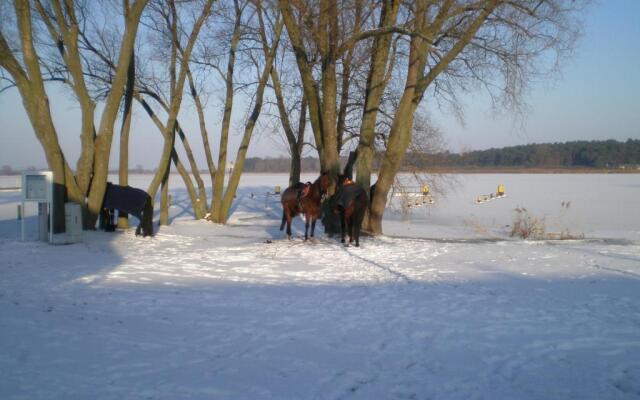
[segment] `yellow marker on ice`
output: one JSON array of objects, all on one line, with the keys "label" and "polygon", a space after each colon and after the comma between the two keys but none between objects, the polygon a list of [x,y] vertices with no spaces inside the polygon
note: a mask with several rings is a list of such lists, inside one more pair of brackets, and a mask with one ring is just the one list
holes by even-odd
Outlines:
[{"label": "yellow marker on ice", "polygon": [[498,187],[497,192],[497,196],[503,196],[505,193],[505,188],[503,184],[499,184]]},{"label": "yellow marker on ice", "polygon": [[279,186],[275,186],[274,190],[275,194],[280,194],[281,190],[281,187]]},{"label": "yellow marker on ice", "polygon": [[424,184],[422,187],[422,194],[425,195],[429,194],[429,189],[430,191],[428,184]]}]

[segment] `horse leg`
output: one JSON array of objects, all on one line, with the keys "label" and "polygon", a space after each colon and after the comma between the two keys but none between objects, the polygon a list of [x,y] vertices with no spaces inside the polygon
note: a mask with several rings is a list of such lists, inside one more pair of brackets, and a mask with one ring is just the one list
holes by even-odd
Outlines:
[{"label": "horse leg", "polygon": [[353,206],[349,205],[344,211],[345,218],[345,222],[347,233],[349,236],[349,242],[350,244],[353,240],[352,223],[353,225]]},{"label": "horse leg", "polygon": [[287,220],[286,215],[284,210],[283,208],[282,222],[281,220],[280,231],[282,231],[283,230]]},{"label": "horse leg", "polygon": [[306,214],[304,214],[305,220],[305,241],[309,240],[308,239],[309,221],[310,217]]},{"label": "horse leg", "polygon": [[143,237],[148,236],[153,236],[153,205],[151,201],[147,201],[143,210],[141,221],[142,231]]},{"label": "horse leg", "polygon": [[364,213],[364,211],[358,210],[355,215],[353,219],[353,224],[354,226],[352,227],[354,234],[356,244],[354,245],[359,248],[359,239],[362,222],[362,217]]},{"label": "horse leg", "polygon": [[341,211],[340,213],[341,233],[341,243],[345,243],[345,232],[346,216],[344,211]]},{"label": "horse leg", "polygon": [[292,217],[290,213],[288,213],[286,217],[287,227],[287,231],[286,229],[288,239],[291,240],[292,232],[291,234],[291,229]]},{"label": "horse leg", "polygon": [[317,217],[313,217],[311,221],[311,237],[314,237],[315,225],[316,225]]},{"label": "horse leg", "polygon": [[354,230],[355,204],[352,202],[349,209],[348,229],[349,233],[349,243],[352,243],[354,239]]},{"label": "horse leg", "polygon": [[354,221],[355,226],[354,231],[356,243],[356,247],[359,247],[359,239],[362,226],[365,214],[367,210],[368,206],[367,202],[365,197],[361,202],[362,203],[357,205],[357,209],[355,210]]}]

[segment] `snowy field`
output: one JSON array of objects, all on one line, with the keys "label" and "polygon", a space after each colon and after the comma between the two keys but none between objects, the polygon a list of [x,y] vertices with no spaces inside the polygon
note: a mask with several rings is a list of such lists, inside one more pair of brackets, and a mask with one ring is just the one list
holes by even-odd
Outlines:
[{"label": "snowy field", "polygon": [[[16,206],[20,199],[19,191],[0,191],[0,399],[640,399],[640,200],[640,175],[453,175],[432,184],[443,191],[434,194],[435,204],[403,213],[395,203],[384,220],[385,237],[363,237],[360,248],[346,247],[322,234],[321,224],[314,240],[303,243],[304,225],[299,218],[294,225],[295,240],[287,241],[278,229],[281,210],[277,198],[265,198],[264,193],[287,183],[286,175],[245,175],[228,226],[192,220],[185,191],[174,175],[172,226],[162,228],[154,238],[136,238],[131,231],[114,233],[86,232],[83,243],[64,246],[17,240]],[[582,240],[528,241],[508,237],[515,207],[525,207],[533,216],[544,218],[548,232],[568,231]],[[472,203],[475,196],[494,192],[499,183],[504,183],[508,197],[479,205]],[[145,188],[150,176],[133,176],[130,184]],[[0,177],[0,187],[15,186],[14,177]],[[29,217],[29,234],[35,235],[34,217]]]}]

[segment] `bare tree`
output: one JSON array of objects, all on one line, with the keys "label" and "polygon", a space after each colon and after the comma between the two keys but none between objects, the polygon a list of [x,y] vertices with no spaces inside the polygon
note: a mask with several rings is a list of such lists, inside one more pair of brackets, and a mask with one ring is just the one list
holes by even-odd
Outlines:
[{"label": "bare tree", "polygon": [[[159,166],[153,179],[147,191],[151,197],[155,197],[160,184],[168,185],[168,177],[170,166],[170,162],[174,148],[177,116],[181,105],[190,57],[200,30],[211,11],[213,0],[207,0],[202,7],[200,14],[193,23],[193,27],[187,37],[186,44],[178,60],[179,35],[178,26],[178,14],[174,0],[169,0],[170,15],[165,16],[171,37],[170,86],[170,99],[167,120],[163,134],[165,140]],[[160,206],[165,212],[161,212],[161,224],[169,223],[166,200],[163,203],[165,207]],[[200,217],[196,207],[196,218]]]},{"label": "bare tree", "polygon": [[224,107],[224,112],[221,127],[218,162],[218,170],[216,171],[213,189],[213,197],[210,212],[212,219],[216,222],[222,222],[222,206],[227,159],[228,141],[232,115],[234,92],[234,72],[236,65],[236,55],[241,37],[242,33],[242,15],[247,4],[240,4],[239,0],[234,0],[233,5],[235,15],[232,34],[228,53],[226,73],[224,77],[226,93]]},{"label": "bare tree", "polygon": [[[78,43],[80,20],[76,11],[86,12],[81,6],[73,1],[62,2],[53,0],[46,7],[39,1],[16,0],[14,4],[17,28],[15,41],[7,42],[4,29],[0,34],[0,67],[8,72],[19,91],[34,131],[44,150],[49,166],[53,170],[56,187],[56,204],[60,207],[64,203],[65,193],[71,200],[87,206],[89,212],[86,219],[86,226],[93,227],[106,189],[107,174],[115,121],[118,115],[118,109],[124,92],[128,69],[141,15],[148,0],[138,0],[129,6],[125,1],[124,32],[121,37],[115,72],[113,76],[113,88],[105,98],[103,110],[97,130],[94,124],[94,105],[84,80],[85,68]],[[32,5],[40,17],[45,30],[49,33],[51,46],[58,49],[64,71],[56,71],[55,79],[70,84],[82,111],[81,153],[75,175],[64,156],[59,144],[44,83],[53,72],[42,63],[34,37],[37,28],[32,17]],[[56,218],[55,232],[64,230],[64,218]]]},{"label": "bare tree", "polygon": [[[224,196],[223,200],[217,214],[215,213],[216,209],[214,208],[212,213],[214,222],[226,223],[228,217],[232,202],[235,197],[240,178],[244,167],[249,144],[251,140],[254,128],[261,112],[262,108],[264,92],[269,78],[276,55],[283,26],[281,18],[278,18],[273,29],[273,40],[270,46],[262,39],[263,49],[265,54],[264,65],[260,73],[255,94],[255,98],[251,114],[245,124],[243,136],[237,153],[235,161]],[[262,10],[260,6],[260,2],[256,2],[260,36],[266,36],[266,29],[262,15]],[[258,60],[255,58],[256,70],[260,71]]]},{"label": "bare tree", "polygon": [[[518,106],[523,91],[532,76],[544,72],[545,66],[535,63],[548,53],[555,54],[560,59],[572,48],[577,32],[575,18],[581,6],[580,2],[559,0],[515,1],[489,0],[472,2],[445,0],[433,2],[422,0],[405,6],[403,12],[410,16],[403,25],[393,25],[382,18],[378,29],[363,33],[359,36],[386,35],[390,32],[410,38],[405,62],[404,85],[391,112],[389,129],[372,204],[368,229],[374,233],[382,233],[382,218],[389,190],[401,166],[412,137],[415,111],[429,88],[435,96],[447,96],[455,101],[456,88],[478,82],[490,90],[495,100],[500,99],[502,106]],[[358,180],[361,185],[368,187],[372,170],[372,155],[375,122],[380,110],[374,94],[386,86],[382,71],[386,62],[375,59],[387,46],[379,36],[376,41],[367,88],[367,98],[361,130],[359,149],[366,155],[359,160],[357,168]],[[385,3],[384,15],[393,8],[393,3]],[[558,64],[551,63],[551,71]]]},{"label": "bare tree", "polygon": [[[119,159],[119,184],[123,186],[128,186],[129,152],[129,141],[131,122],[133,113],[132,109],[135,84],[135,52],[132,51],[131,58],[127,74],[127,78],[123,104],[122,122],[120,134]],[[119,210],[117,226],[122,229],[128,229],[128,215]]]},{"label": "bare tree", "polygon": [[[290,53],[290,45],[287,38],[282,38],[278,50],[280,62],[275,61],[270,73],[271,87],[274,95],[277,112],[273,117],[275,124],[274,131],[279,131],[278,127],[282,128],[288,151],[291,157],[289,183],[290,187],[300,181],[302,152],[305,144],[305,135],[307,124],[307,101],[298,79],[294,75],[291,70],[291,60],[287,57]],[[264,53],[264,58],[268,57],[269,46],[266,31],[261,29],[259,33]],[[280,14],[276,6],[272,11],[276,16]],[[265,10],[265,19],[268,19],[270,8]],[[293,122],[297,113],[297,125]]]},{"label": "bare tree", "polygon": [[[181,41],[186,40],[183,35],[177,35],[178,19],[173,19],[170,13],[171,8],[165,0],[158,0],[152,3],[151,11],[143,21],[147,44],[138,48],[138,56],[146,58],[146,63],[132,63],[139,66],[134,72],[131,67],[128,74],[134,74],[134,79],[127,79],[127,89],[130,90],[130,82],[133,86],[133,97],[140,103],[165,139],[173,140],[164,136],[168,130],[150,101],[159,107],[160,112],[168,117],[170,110],[171,92],[176,86],[176,68],[178,52],[183,52]],[[108,25],[104,25],[94,20],[87,21],[96,26],[89,32],[80,29],[82,45],[87,50],[87,77],[97,97],[109,92],[115,67],[114,55],[117,51],[117,43],[112,39],[119,35]],[[198,186],[197,192],[189,173],[180,160],[174,144],[170,157],[184,183],[192,203],[195,217],[200,218],[205,214],[206,195],[204,184],[200,177],[189,142],[176,117],[175,129],[184,147],[189,164]],[[168,221],[168,184],[169,172],[162,174],[161,209],[161,223],[165,225]],[[127,174],[123,153],[127,150],[127,137],[121,134],[121,148],[120,179]],[[132,107],[127,108],[128,100],[126,92],[123,110],[123,131],[125,133],[130,119]],[[188,11],[197,12],[206,5],[192,1],[187,3],[181,3]],[[169,79],[162,79],[161,75],[169,75]]]}]

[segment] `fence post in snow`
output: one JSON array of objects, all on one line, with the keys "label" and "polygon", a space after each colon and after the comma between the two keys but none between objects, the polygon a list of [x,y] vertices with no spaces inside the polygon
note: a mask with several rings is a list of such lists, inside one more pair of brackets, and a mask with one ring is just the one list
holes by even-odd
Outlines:
[{"label": "fence post in snow", "polygon": [[19,203],[17,206],[17,236],[19,241],[20,239],[24,240],[24,234],[21,230],[21,224],[23,216],[22,213],[22,207]]}]

